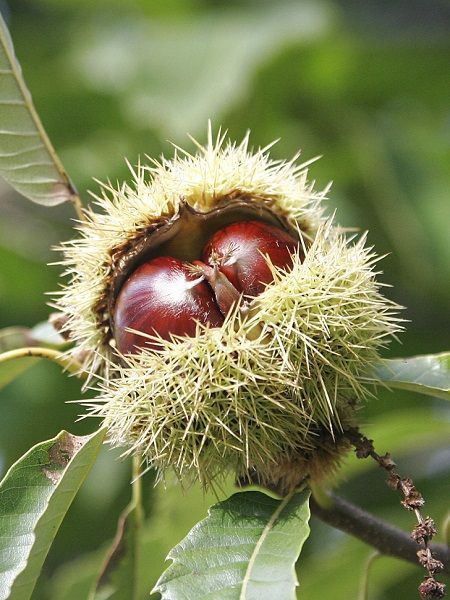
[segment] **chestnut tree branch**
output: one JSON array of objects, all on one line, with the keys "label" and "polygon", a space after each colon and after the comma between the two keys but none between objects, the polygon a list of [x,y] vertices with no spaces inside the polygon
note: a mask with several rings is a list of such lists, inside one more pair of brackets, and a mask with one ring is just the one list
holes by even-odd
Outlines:
[{"label": "chestnut tree branch", "polygon": [[[417,543],[405,532],[385,521],[367,512],[331,492],[329,495],[330,505],[326,508],[318,504],[312,496],[310,503],[312,514],[324,522],[349,534],[359,539],[378,550],[381,554],[399,558],[417,565]],[[450,548],[444,544],[432,543],[429,547],[435,555],[443,564],[445,573],[450,574]]]}]

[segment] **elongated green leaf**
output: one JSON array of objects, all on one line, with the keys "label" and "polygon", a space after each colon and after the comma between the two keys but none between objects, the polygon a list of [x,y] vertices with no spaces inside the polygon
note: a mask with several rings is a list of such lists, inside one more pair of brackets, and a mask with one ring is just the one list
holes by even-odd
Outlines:
[{"label": "elongated green leaf", "polygon": [[80,486],[94,462],[104,437],[104,431],[101,430],[90,436],[78,437],[63,431],[53,439],[39,444],[34,447],[10,468],[0,485],[0,600],[27,600],[31,595],[48,551],[62,521]]},{"label": "elongated green leaf", "polygon": [[294,566],[303,545],[309,534],[309,509],[307,492],[292,494],[283,500],[276,500],[260,492],[240,492],[210,508],[207,518],[197,524],[182,542],[172,549],[168,556],[173,562],[157,582],[154,590],[161,593],[163,600],[179,600],[189,598],[215,600],[271,600],[278,598],[285,600],[294,599],[297,582]]},{"label": "elongated green leaf", "polygon": [[381,380],[389,384],[389,387],[403,389],[445,399],[450,401],[450,352],[445,352],[440,354],[415,356],[410,358],[391,359],[382,361],[376,372],[376,376]]},{"label": "elongated green leaf", "polygon": [[100,577],[96,583],[95,588],[89,596],[89,600],[121,600],[125,597],[129,600],[136,600],[138,596],[138,552],[140,521],[140,508],[132,502],[125,510],[120,517],[116,536],[102,568]]},{"label": "elongated green leaf", "polygon": [[19,62],[15,56],[13,44],[6,25],[0,13],[0,174],[19,192],[34,202],[48,206],[53,206],[72,199],[75,193],[67,175],[51,144],[34,107],[31,96],[24,81]]}]

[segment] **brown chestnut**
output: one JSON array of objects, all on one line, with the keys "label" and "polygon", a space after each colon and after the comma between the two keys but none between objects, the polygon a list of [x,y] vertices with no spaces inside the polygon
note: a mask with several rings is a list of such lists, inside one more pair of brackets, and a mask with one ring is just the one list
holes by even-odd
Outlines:
[{"label": "brown chestnut", "polygon": [[[195,336],[196,321],[216,327],[223,323],[223,316],[218,307],[211,289],[200,273],[195,273],[190,265],[174,258],[161,256],[153,259],[139,266],[126,281],[121,290],[116,301],[114,311],[114,330],[117,349],[123,354],[134,352],[139,348],[147,347],[158,349],[159,345],[156,341],[150,340],[136,332],[152,335],[158,334],[162,339],[169,340],[172,335]],[[127,331],[128,327],[136,331]]]},{"label": "brown chestnut", "polygon": [[224,274],[234,287],[246,296],[257,296],[263,291],[267,284],[273,282],[273,275],[264,257],[268,256],[273,265],[280,268],[292,267],[292,254],[299,251],[299,241],[282,229],[260,221],[251,220],[235,222],[217,231],[207,243],[204,249],[202,258],[205,263],[212,265],[217,265],[220,272]]},{"label": "brown chestnut", "polygon": [[162,348],[156,340],[151,340],[140,334],[157,335],[166,340],[170,339],[171,335],[194,336],[196,332],[196,322],[214,327],[221,326],[225,318],[242,296],[253,297],[261,293],[267,284],[273,282],[273,275],[266,261],[266,255],[274,266],[284,268],[292,266],[292,254],[299,251],[299,241],[282,229],[263,222],[250,220],[233,223],[215,232],[203,249],[203,261],[196,260],[191,264],[169,256],[161,256],[150,260],[139,266],[126,281],[117,298],[114,309],[114,328],[116,347],[123,354],[135,352],[144,347],[155,349]]}]

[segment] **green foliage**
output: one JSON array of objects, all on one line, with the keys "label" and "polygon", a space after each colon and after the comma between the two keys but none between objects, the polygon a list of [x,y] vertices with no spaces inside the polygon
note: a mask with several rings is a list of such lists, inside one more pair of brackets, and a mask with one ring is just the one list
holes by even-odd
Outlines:
[{"label": "green foliage", "polygon": [[377,377],[393,388],[403,389],[445,399],[450,401],[450,351],[438,354],[417,356],[409,358],[384,360],[376,372]]},{"label": "green foliage", "polygon": [[77,437],[63,431],[55,438],[34,447],[9,470],[0,485],[0,597],[12,600],[25,600],[30,597],[46,556],[61,523],[87,473],[92,466],[104,437],[104,432],[101,430],[92,436]]},{"label": "green foliage", "polygon": [[[143,524],[140,540],[140,567],[138,571],[138,597],[143,600],[149,597],[149,591],[154,587],[164,568],[164,564],[169,550],[179,542],[197,522],[204,518],[209,506],[217,501],[218,497],[213,492],[205,493],[197,483],[185,491],[171,478],[165,485],[158,485],[153,491],[151,513]],[[87,597],[91,588],[96,585],[99,575],[105,563],[104,556],[109,554],[114,542],[108,542],[108,546],[70,562],[59,568],[52,580],[48,595],[52,599],[78,600]],[[230,482],[219,494],[220,498],[225,498],[233,493],[234,487]],[[159,598],[159,594],[152,594],[151,599]]]},{"label": "green foliage", "polygon": [[31,96],[23,79],[20,65],[15,56],[13,44],[3,18],[0,13],[0,104],[1,108],[0,131],[0,173],[15,189],[34,202],[48,206],[53,206],[71,199],[73,192],[68,178],[45,132],[32,102]]},{"label": "green foliage", "polygon": [[168,556],[173,562],[156,584],[155,589],[161,593],[163,599],[202,598],[211,598],[232,600],[257,598],[270,600],[274,598],[294,599],[297,582],[294,570],[294,565],[309,534],[309,521],[308,493],[291,494],[281,501],[269,497],[259,492],[242,492],[234,495],[227,500],[211,507],[207,518],[196,525],[184,540],[173,549]]},{"label": "green foliage", "polygon": [[[382,264],[384,281],[395,284],[389,296],[407,306],[408,331],[402,338],[404,356],[443,351],[448,341],[449,267],[450,249],[445,215],[448,208],[448,160],[446,126],[448,115],[448,36],[443,35],[448,18],[442,3],[432,0],[419,21],[415,9],[397,12],[395,1],[379,9],[366,3],[322,2],[278,5],[248,2],[212,3],[181,0],[151,2],[137,0],[130,5],[119,1],[35,0],[29,3],[7,1],[15,44],[37,107],[71,174],[83,190],[92,186],[92,176],[114,181],[128,176],[123,156],[134,162],[139,153],[154,156],[167,149],[167,136],[184,145],[184,132],[200,135],[209,116],[238,139],[250,126],[255,146],[282,137],[273,155],[286,158],[302,146],[306,157],[325,155],[311,170],[321,184],[335,180],[330,210],[337,208],[341,224],[367,228],[378,251],[392,253]],[[440,523],[448,512],[449,469],[445,447],[449,434],[448,407],[440,399],[439,383],[428,378],[436,372],[425,369],[427,377],[417,381],[418,371],[396,372],[395,393],[378,388],[378,398],[364,407],[361,417],[380,451],[391,451],[404,472],[412,474],[427,500],[427,511]],[[99,472],[84,485],[67,515],[33,595],[34,600],[81,600],[98,578],[117,518],[129,495],[129,476],[108,453]],[[50,212],[23,202],[4,186],[0,190],[0,303],[1,327],[16,324],[30,325],[47,317],[42,291],[56,289],[57,270],[44,266],[52,259],[48,247],[68,238],[71,213],[65,206]],[[76,408],[60,401],[80,398],[79,381],[66,379],[58,369],[36,359],[21,360],[0,365],[1,398],[0,463],[2,470],[45,432],[51,435],[76,418]],[[314,522],[314,531],[298,565],[302,600],[355,599],[370,550],[364,544]],[[186,497],[160,486],[155,493],[145,492],[152,516],[142,531],[142,557],[149,557],[140,576],[139,597],[145,599],[160,572],[166,554],[205,513],[200,490],[190,490]],[[401,515],[377,469],[350,456],[340,472],[347,498],[409,529],[408,515]],[[420,571],[408,564],[381,557],[370,570],[369,591],[379,600],[414,598]],[[18,78],[1,74],[0,98],[9,114],[24,113],[17,87]],[[21,151],[21,136],[12,142],[20,146],[4,148],[7,138],[0,135],[0,153]],[[85,433],[90,423],[74,423],[75,432]],[[427,401],[408,390],[432,393]],[[0,167],[11,167],[11,158],[1,157]],[[36,173],[36,165],[12,173]]]}]

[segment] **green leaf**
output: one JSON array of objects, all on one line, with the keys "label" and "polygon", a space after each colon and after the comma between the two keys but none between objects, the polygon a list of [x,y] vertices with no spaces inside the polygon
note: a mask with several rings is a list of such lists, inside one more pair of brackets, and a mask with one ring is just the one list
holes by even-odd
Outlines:
[{"label": "green leaf", "polygon": [[104,437],[104,431],[100,430],[93,435],[78,437],[64,431],[51,440],[41,443],[32,448],[10,468],[0,485],[0,599],[23,600],[30,598],[46,556],[59,527],[79,488],[94,462]]},{"label": "green leaf", "polygon": [[189,598],[217,600],[246,600],[252,598],[260,600],[271,600],[275,598],[294,599],[297,582],[294,566],[303,545],[309,534],[309,492],[304,492],[290,495],[280,502],[260,492],[250,491],[238,493],[210,508],[207,518],[197,524],[182,542],[172,549],[168,556],[173,562],[160,578],[153,590],[160,592],[163,600],[179,600]]},{"label": "green leaf", "polygon": [[102,568],[94,589],[89,596],[89,600],[120,600],[124,598],[134,600],[138,598],[138,550],[140,526],[141,522],[140,515],[141,508],[132,502],[120,516],[116,535]]},{"label": "green leaf", "polygon": [[408,390],[448,400],[450,400],[450,352],[445,352],[440,354],[415,356],[417,357],[383,360],[376,372],[376,377],[381,380],[387,383],[389,387]]},{"label": "green leaf", "polygon": [[13,44],[6,25],[0,13],[0,173],[12,187],[29,199],[39,204],[53,206],[69,200],[73,200],[76,195],[67,175],[44,129],[33,104],[31,96],[23,78],[20,65],[15,55]]}]

